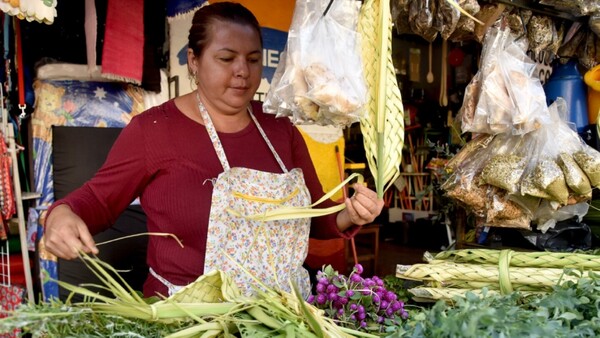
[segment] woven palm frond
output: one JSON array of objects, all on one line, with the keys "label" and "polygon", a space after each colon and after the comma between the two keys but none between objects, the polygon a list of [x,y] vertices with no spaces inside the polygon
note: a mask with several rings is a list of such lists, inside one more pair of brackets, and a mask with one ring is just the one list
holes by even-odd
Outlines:
[{"label": "woven palm frond", "polygon": [[399,176],[402,157],[402,149],[404,141],[404,114],[400,90],[398,86],[392,59],[392,23],[389,1],[367,0],[362,6],[359,18],[358,29],[361,38],[363,70],[368,89],[366,111],[360,121],[366,155],[369,168],[374,178],[377,194],[381,198],[383,194]]},{"label": "woven palm frond", "polygon": [[214,270],[200,276],[197,280],[181,289],[171,296],[166,302],[195,303],[209,303],[234,302],[242,295],[235,283],[229,275],[219,270]]}]

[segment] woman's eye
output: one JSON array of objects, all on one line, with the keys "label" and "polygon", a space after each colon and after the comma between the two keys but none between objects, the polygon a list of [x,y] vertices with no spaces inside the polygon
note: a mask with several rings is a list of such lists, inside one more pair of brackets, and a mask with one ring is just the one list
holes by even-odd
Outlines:
[{"label": "woman's eye", "polygon": [[234,59],[232,58],[220,58],[221,61],[226,62],[230,62]]},{"label": "woman's eye", "polygon": [[257,63],[261,62],[261,59],[257,58],[251,58],[253,59],[249,59],[248,62],[255,64],[253,63]]}]

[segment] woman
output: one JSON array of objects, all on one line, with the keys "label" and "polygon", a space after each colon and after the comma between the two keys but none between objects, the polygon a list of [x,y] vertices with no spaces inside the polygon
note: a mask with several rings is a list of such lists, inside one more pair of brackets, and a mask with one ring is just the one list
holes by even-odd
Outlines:
[{"label": "woman", "polygon": [[[223,2],[204,6],[195,13],[189,33],[188,67],[197,85],[197,90],[150,109],[134,118],[117,139],[104,165],[92,179],[65,198],[54,203],[49,210],[45,223],[44,243],[50,252],[64,259],[76,258],[79,250],[95,254],[99,251],[90,235],[106,229],[137,196],[148,218],[148,232],[172,233],[183,242],[183,248],[170,237],[150,236],[147,257],[150,273],[144,285],[144,296],[169,295],[193,281],[205,271],[216,269],[228,271],[245,294],[252,294],[252,279],[243,271],[242,266],[269,286],[289,289],[288,279],[297,282],[305,296],[310,290],[307,273],[301,266],[306,256],[309,235],[319,238],[352,237],[361,225],[372,222],[382,209],[383,201],[371,190],[361,185],[355,186],[355,194],[345,201],[346,208],[337,214],[315,218],[267,222],[251,221],[235,214],[248,215],[283,206],[306,206],[322,196],[322,190],[302,137],[288,119],[263,113],[260,104],[251,101],[261,81],[262,42],[259,25],[254,15],[240,4]],[[330,200],[324,206],[334,205]]]}]

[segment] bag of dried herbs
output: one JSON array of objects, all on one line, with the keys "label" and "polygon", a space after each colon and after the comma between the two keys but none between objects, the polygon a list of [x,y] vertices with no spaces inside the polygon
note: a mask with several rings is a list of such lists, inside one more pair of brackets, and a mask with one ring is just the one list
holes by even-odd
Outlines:
[{"label": "bag of dried herbs", "polygon": [[592,186],[596,187],[600,186],[600,154],[598,151],[586,144],[582,144],[582,149],[573,154],[573,158],[574,158],[576,162],[585,173],[589,179]]},{"label": "bag of dried herbs", "polygon": [[519,192],[519,184],[527,163],[527,159],[524,155],[522,144],[525,137],[518,135],[502,134],[496,136],[489,147],[491,153],[488,155],[486,163],[481,172],[481,178],[484,183],[503,189],[512,194]]}]

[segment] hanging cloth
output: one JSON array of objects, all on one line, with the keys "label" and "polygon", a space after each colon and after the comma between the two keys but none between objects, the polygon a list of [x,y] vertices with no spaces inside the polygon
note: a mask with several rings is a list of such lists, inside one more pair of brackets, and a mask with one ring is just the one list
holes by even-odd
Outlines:
[{"label": "hanging cloth", "polygon": [[144,27],[143,16],[144,4],[143,0],[109,0],[108,2],[104,42],[102,54],[102,76],[114,80],[132,83],[137,85],[141,84],[143,72],[144,34]]},{"label": "hanging cloth", "polygon": [[95,4],[95,0],[85,0],[85,19],[84,23],[86,43],[86,55],[87,59],[88,71],[90,74],[96,71],[97,57],[96,49],[97,37],[97,14]]}]

